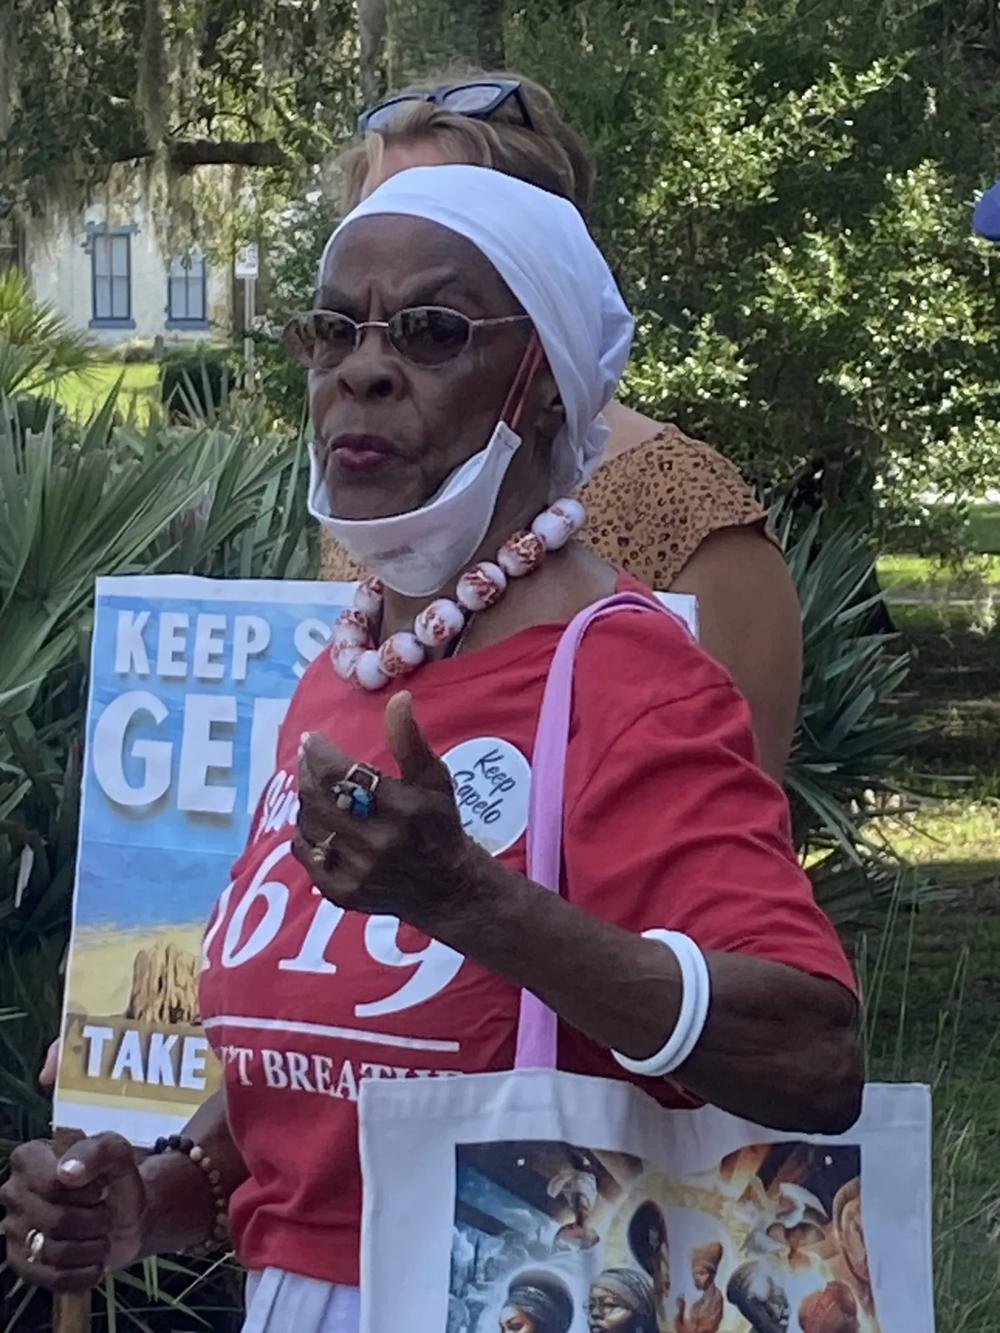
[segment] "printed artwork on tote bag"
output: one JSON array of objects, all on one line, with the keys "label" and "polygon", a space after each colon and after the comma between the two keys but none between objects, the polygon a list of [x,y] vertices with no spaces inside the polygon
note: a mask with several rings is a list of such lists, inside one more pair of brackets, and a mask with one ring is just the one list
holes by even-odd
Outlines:
[{"label": "printed artwork on tote bag", "polygon": [[456,1150],[456,1189],[448,1333],[563,1333],[585,1328],[591,1333],[720,1333],[801,1329],[803,1333],[884,1333],[876,1311],[861,1220],[860,1152],[857,1147],[790,1143],[753,1145],[733,1152],[708,1171],[679,1179],[638,1158],[616,1150],[537,1140],[459,1144]]}]

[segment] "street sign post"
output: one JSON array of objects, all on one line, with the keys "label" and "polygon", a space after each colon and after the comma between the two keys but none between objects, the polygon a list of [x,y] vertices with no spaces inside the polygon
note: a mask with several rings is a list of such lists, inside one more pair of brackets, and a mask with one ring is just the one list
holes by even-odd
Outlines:
[{"label": "street sign post", "polygon": [[235,266],[235,275],[237,279],[245,280],[256,280],[259,276],[259,263],[258,248],[254,243],[240,248],[236,251]]},{"label": "street sign post", "polygon": [[243,281],[244,291],[244,339],[245,385],[248,392],[252,390],[254,366],[254,352],[252,330],[255,314],[255,290],[256,282],[259,277],[259,260],[258,249],[255,244],[249,244],[238,249],[235,257],[234,272],[236,279]]}]

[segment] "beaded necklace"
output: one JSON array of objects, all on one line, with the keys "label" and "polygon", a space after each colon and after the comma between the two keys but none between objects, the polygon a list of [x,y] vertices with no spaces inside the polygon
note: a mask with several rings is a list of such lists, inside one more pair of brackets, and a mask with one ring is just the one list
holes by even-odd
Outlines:
[{"label": "beaded necklace", "polygon": [[586,513],[581,502],[566,497],[555,502],[535,518],[530,529],[513,533],[498,550],[495,562],[483,561],[471,565],[459,578],[454,599],[440,596],[415,617],[412,631],[397,631],[379,645],[378,636],[384,597],[384,584],[374,576],[357,585],[353,606],[344,610],[334,624],[329,655],[337,674],[362,689],[374,691],[385,687],[391,679],[413,672],[425,661],[428,649],[442,648],[457,639],[461,643],[472,617],[496,605],[506,592],[509,580],[523,578],[537,571],[548,552],[559,550],[586,525]]}]

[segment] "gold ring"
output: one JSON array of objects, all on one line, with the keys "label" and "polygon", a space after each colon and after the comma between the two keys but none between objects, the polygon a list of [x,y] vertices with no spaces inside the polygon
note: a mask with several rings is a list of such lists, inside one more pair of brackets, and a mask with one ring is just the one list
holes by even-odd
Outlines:
[{"label": "gold ring", "polygon": [[33,1227],[26,1235],[25,1244],[27,1253],[26,1260],[28,1264],[35,1264],[41,1257],[46,1241],[44,1233]]},{"label": "gold ring", "polygon": [[330,856],[337,834],[335,830],[326,836],[322,841],[311,848],[309,856],[312,864],[318,868],[325,869],[329,867]]}]

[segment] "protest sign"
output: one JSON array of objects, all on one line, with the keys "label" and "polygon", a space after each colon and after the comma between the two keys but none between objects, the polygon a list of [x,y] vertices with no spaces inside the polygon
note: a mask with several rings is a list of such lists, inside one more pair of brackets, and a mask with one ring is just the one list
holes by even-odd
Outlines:
[{"label": "protest sign", "polygon": [[63,1051],[55,1107],[55,1123],[95,1132],[112,1128],[141,1144],[177,1130],[216,1085],[219,1070],[197,1022],[197,986],[202,928],[240,850],[258,797],[273,769],[277,730],[301,675],[326,642],[332,621],[351,597],[349,584],[210,579],[182,576],[139,576],[101,579],[97,586],[72,943],[67,967]]}]

